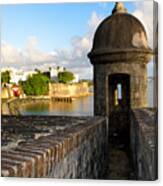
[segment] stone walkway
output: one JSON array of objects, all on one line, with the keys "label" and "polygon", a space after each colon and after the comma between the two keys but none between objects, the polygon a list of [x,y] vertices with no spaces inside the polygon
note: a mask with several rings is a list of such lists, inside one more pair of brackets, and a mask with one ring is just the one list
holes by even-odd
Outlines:
[{"label": "stone walkway", "polygon": [[123,109],[118,108],[113,112],[111,113],[110,117],[109,136],[109,144],[108,151],[109,149],[108,156],[108,167],[106,175],[106,179],[115,180],[125,180],[134,179],[134,176],[132,168],[132,163],[130,159],[129,144],[130,139],[129,134],[130,130],[129,129],[130,124],[129,121],[129,114],[127,110],[123,110]]},{"label": "stone walkway", "polygon": [[113,180],[127,180],[134,179],[133,171],[132,168],[131,163],[128,156],[128,152],[124,149],[121,149],[116,147],[111,147],[110,149],[108,162],[109,162],[106,178],[106,179]]}]

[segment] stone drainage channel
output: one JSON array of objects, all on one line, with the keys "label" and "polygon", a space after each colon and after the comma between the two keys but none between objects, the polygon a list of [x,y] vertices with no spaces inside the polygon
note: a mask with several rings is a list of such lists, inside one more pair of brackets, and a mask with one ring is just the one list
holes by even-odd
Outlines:
[{"label": "stone drainage channel", "polygon": [[108,166],[105,179],[114,180],[134,180],[136,179],[132,164],[132,161],[130,157],[130,150],[129,146],[130,138],[129,128],[130,124],[129,119],[129,112],[124,110],[123,111],[118,109],[111,113],[111,114],[109,118],[109,140],[108,148],[109,146],[108,159]]},{"label": "stone drainage channel", "polygon": [[135,179],[134,172],[132,168],[132,164],[129,157],[129,154],[126,149],[119,148],[117,147],[113,147],[110,143],[109,148],[110,146],[109,150],[110,148],[109,156],[109,160],[108,158],[109,163],[106,175],[106,179],[113,180],[128,180]]}]

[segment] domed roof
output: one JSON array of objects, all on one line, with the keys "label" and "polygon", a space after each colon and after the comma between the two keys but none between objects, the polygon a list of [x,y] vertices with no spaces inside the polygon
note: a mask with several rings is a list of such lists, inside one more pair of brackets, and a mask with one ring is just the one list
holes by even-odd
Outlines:
[{"label": "domed roof", "polygon": [[96,31],[94,38],[92,50],[89,55],[89,56],[96,55],[125,51],[147,51],[151,50],[148,45],[146,32],[144,27],[140,21],[136,18],[130,14],[128,14],[122,3],[116,3],[116,4],[112,12],[112,15],[106,18],[99,26]]}]

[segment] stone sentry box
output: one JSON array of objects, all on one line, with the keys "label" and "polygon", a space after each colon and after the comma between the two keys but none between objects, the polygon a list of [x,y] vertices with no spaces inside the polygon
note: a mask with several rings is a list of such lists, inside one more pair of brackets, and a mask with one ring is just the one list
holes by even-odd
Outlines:
[{"label": "stone sentry box", "polygon": [[116,5],[112,12],[112,15],[108,17],[101,23],[97,29],[94,37],[93,46],[91,51],[88,55],[94,68],[94,115],[100,115],[107,116],[114,108],[114,104],[116,104],[116,97],[115,92],[119,83],[121,86],[121,100],[117,100],[125,107],[136,108],[142,108],[147,106],[147,64],[150,60],[152,51],[148,45],[147,37],[145,29],[141,22],[136,18],[127,12],[122,3],[116,3]]}]

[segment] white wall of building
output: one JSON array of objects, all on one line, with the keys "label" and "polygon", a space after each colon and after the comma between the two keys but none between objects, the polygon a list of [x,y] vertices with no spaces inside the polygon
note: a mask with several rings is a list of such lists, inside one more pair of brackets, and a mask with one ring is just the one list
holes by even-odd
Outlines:
[{"label": "white wall of building", "polygon": [[[11,78],[10,83],[13,83],[18,84],[20,80],[22,81],[26,81],[29,76],[33,76],[32,75],[37,73],[37,71],[26,71],[20,70],[13,68],[5,67],[7,68],[3,68],[2,67],[1,72],[10,71],[10,74]],[[58,81],[58,73],[61,72],[65,71],[64,67],[60,67],[58,68],[52,68],[48,69],[50,70],[50,79],[56,81]],[[75,79],[71,82],[73,83],[75,83],[79,82],[79,76],[78,74],[74,74]]]}]

